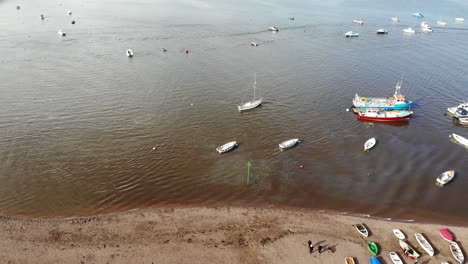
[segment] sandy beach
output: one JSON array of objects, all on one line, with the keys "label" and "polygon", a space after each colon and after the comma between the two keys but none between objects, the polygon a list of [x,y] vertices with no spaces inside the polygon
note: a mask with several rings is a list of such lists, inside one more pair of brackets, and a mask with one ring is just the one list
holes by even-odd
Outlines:
[{"label": "sandy beach", "polygon": [[[2,263],[344,263],[345,256],[353,256],[357,263],[368,263],[370,256],[366,246],[366,241],[375,241],[381,250],[379,257],[382,263],[391,263],[387,253],[397,250],[402,257],[398,242],[391,231],[394,227],[404,231],[409,241],[422,255],[419,263],[439,263],[444,260],[455,264],[447,243],[437,232],[444,225],[413,223],[403,223],[316,212],[283,209],[226,207],[208,208],[191,208],[161,208],[85,218],[65,219],[15,219],[6,217],[0,218],[0,243]],[[423,233],[434,247],[436,254],[433,258],[425,254],[414,238],[416,232]],[[468,242],[468,228],[451,226],[449,228],[463,249]],[[351,224],[364,222],[371,234],[367,239],[358,234]],[[316,249],[318,245],[332,248],[334,252],[328,251],[319,254]],[[307,240],[312,240],[315,245],[315,251],[310,255],[307,244]],[[405,257],[405,264],[415,262]]]}]

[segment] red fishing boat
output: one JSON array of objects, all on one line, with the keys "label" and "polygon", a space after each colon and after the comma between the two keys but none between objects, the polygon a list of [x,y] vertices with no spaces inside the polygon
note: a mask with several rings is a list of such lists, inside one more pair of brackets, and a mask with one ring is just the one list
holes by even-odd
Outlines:
[{"label": "red fishing boat", "polygon": [[356,113],[358,119],[366,121],[388,122],[395,121],[402,121],[410,119],[413,114],[413,112],[412,111],[404,110],[388,110],[373,108],[366,108],[368,109],[357,110]]}]

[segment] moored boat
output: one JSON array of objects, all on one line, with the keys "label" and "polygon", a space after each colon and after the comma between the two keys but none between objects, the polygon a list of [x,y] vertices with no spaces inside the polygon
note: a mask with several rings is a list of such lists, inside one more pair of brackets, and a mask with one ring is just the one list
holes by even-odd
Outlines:
[{"label": "moored boat", "polygon": [[405,235],[404,234],[401,230],[397,229],[393,229],[393,232],[396,237],[401,240],[404,240],[405,239]]},{"label": "moored boat", "polygon": [[449,242],[453,242],[453,240],[454,240],[452,235],[448,229],[446,228],[441,228],[443,229],[439,229],[439,231],[442,237],[443,238],[447,241]]},{"label": "moored boat", "polygon": [[258,46],[259,44],[255,42],[251,42],[250,45],[253,46]]},{"label": "moored boat", "polygon": [[375,256],[378,254],[379,250],[377,244],[373,242],[368,242],[367,245],[368,245],[368,249],[371,254]]},{"label": "moored boat", "polygon": [[267,29],[270,31],[275,31],[276,32],[280,30],[276,27],[272,26]]},{"label": "moored boat", "polygon": [[400,80],[395,87],[395,91],[392,97],[388,98],[378,97],[368,97],[360,96],[356,94],[353,100],[353,106],[357,108],[378,108],[392,110],[402,110],[410,108],[412,101],[407,101],[405,97],[400,92],[402,83]]},{"label": "moored boat", "polygon": [[424,236],[420,233],[415,233],[415,237],[417,241],[421,246],[430,256],[434,256],[434,250],[433,248]]},{"label": "moored boat", "polygon": [[279,142],[279,146],[282,150],[285,149],[290,148],[294,146],[301,141],[297,138],[293,139],[292,139],[284,141],[280,143]]},{"label": "moored boat", "polygon": [[468,147],[468,139],[465,138],[457,134],[453,133],[448,137],[452,138],[458,143],[466,147]]},{"label": "moored boat", "polygon": [[347,32],[345,33],[345,37],[359,37],[359,33],[356,33],[352,31]]},{"label": "moored boat", "polygon": [[457,106],[447,108],[448,113],[449,113],[455,117],[460,118],[468,117],[468,103],[462,103]]},{"label": "moored boat", "polygon": [[127,49],[126,51],[126,55],[129,57],[133,57],[134,54],[132,50],[131,49]]},{"label": "moored boat", "polygon": [[345,260],[345,264],[355,264],[354,258],[352,257],[346,257]]},{"label": "moored boat", "polygon": [[216,151],[220,154],[227,152],[233,149],[237,146],[237,142],[236,141],[232,141],[222,145],[217,148],[216,147]]},{"label": "moored boat", "polygon": [[455,175],[455,171],[453,170],[449,170],[451,171],[442,172],[444,173],[440,174],[436,180],[436,184],[443,186],[444,185],[448,183],[453,180],[453,179]]},{"label": "moored boat", "polygon": [[401,20],[397,17],[393,17],[390,19],[394,22],[398,22]]},{"label": "moored boat", "polygon": [[463,252],[462,252],[460,247],[459,246],[456,242],[451,242],[450,245],[450,249],[454,258],[461,264],[464,263],[464,257]]},{"label": "moored boat", "polygon": [[399,240],[400,247],[402,248],[404,254],[408,256],[409,258],[413,259],[417,259],[420,255],[408,244],[404,241],[403,240]]},{"label": "moored boat", "polygon": [[356,230],[362,235],[365,237],[368,237],[369,234],[368,231],[364,225],[360,223],[352,225],[355,226]]},{"label": "moored boat", "polygon": [[401,259],[396,252],[390,252],[389,255],[391,259],[394,264],[403,264],[403,263]]},{"label": "moored boat", "polygon": [[256,99],[256,75],[254,72],[254,80],[253,89],[254,93],[253,96],[253,100],[246,102],[240,105],[238,105],[238,108],[239,112],[240,112],[252,109],[257,107],[261,105],[263,101],[263,98]]},{"label": "moored boat", "polygon": [[370,149],[374,147],[376,143],[376,139],[374,137],[370,139],[365,142],[364,147],[364,151],[370,150]]},{"label": "moored boat", "polygon": [[459,123],[463,125],[468,125],[468,117],[464,117],[466,118],[458,118]]},{"label": "moored boat", "polygon": [[424,27],[423,26],[422,31],[428,33],[433,32],[433,31],[432,27]]},{"label": "moored boat", "polygon": [[363,25],[364,21],[361,19],[354,19],[353,22],[360,25]]},{"label": "moored boat", "polygon": [[374,256],[375,257],[371,257],[370,259],[370,263],[373,264],[381,264],[381,263],[378,258]]},{"label": "moored boat", "polygon": [[420,23],[421,27],[426,28],[432,27],[428,24],[428,23],[424,21],[425,22],[422,22]]},{"label": "moored boat", "polygon": [[382,29],[379,29],[375,32],[378,34],[382,34],[380,35],[387,34],[388,34],[388,30],[381,28]]},{"label": "moored boat", "polygon": [[441,26],[445,26],[447,23],[448,22],[441,21],[437,21],[437,24]]},{"label": "moored boat", "polygon": [[458,22],[464,22],[464,18],[459,17],[457,18],[453,19]]},{"label": "moored boat", "polygon": [[412,117],[413,113],[412,111],[404,110],[386,110],[374,108],[365,108],[367,109],[359,110],[357,111],[356,115],[359,120],[367,121],[380,122],[389,122],[404,121],[409,119]]},{"label": "moored boat", "polygon": [[59,30],[58,33],[58,35],[62,36],[66,36],[66,32],[62,30]]},{"label": "moored boat", "polygon": [[403,31],[404,33],[415,34],[415,30],[410,27],[410,28],[403,29]]},{"label": "moored boat", "polygon": [[418,12],[411,14],[415,17],[419,18],[423,18],[424,16],[422,13]]}]

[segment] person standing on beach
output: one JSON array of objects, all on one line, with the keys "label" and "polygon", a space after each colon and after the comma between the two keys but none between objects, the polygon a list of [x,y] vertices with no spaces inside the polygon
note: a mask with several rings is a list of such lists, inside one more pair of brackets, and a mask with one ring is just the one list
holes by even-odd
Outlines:
[{"label": "person standing on beach", "polygon": [[314,245],[313,244],[311,240],[308,241],[309,249],[309,253],[312,254]]}]

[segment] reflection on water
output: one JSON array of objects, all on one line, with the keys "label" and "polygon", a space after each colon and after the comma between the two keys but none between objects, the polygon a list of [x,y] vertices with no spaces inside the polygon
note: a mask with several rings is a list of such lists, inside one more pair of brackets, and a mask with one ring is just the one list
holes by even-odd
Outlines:
[{"label": "reflection on water", "polygon": [[[0,64],[1,91],[0,104],[0,213],[8,215],[53,216],[86,215],[168,204],[223,204],[288,206],[369,214],[395,219],[441,219],[449,213],[452,221],[466,221],[468,207],[457,202],[463,197],[468,181],[463,175],[468,172],[467,150],[448,141],[448,135],[453,132],[467,136],[466,128],[453,123],[444,113],[447,107],[460,103],[466,95],[467,76],[462,69],[468,67],[466,24],[457,24],[435,29],[433,34],[402,35],[401,30],[421,21],[409,16],[411,10],[422,10],[417,2],[342,4],[313,1],[273,2],[243,1],[235,4],[225,1],[142,1],[135,3],[121,0],[113,4],[95,1],[51,3],[26,1],[18,12],[13,2],[0,2],[1,15],[0,50],[3,55]],[[402,93],[417,104],[412,108],[416,115],[408,122],[388,125],[363,123],[344,110],[350,106],[355,93],[379,96],[392,96],[395,83],[402,77],[404,81]],[[436,17],[450,22],[451,10],[468,10],[465,3],[424,3],[427,21],[434,24]],[[256,71],[257,95],[265,98],[262,107],[243,113],[237,112],[237,105],[252,98],[252,73]],[[459,176],[445,188],[436,188],[435,180],[439,173],[454,168]],[[239,148],[220,156],[214,148],[233,140],[239,141]],[[277,144],[289,138],[299,138],[303,141],[293,149],[280,151]],[[364,141],[375,136],[380,144],[367,153],[362,152]],[[350,40],[342,35],[349,30],[358,31],[361,37]],[[365,26],[354,25],[350,14],[365,18]],[[375,35],[375,29],[386,27],[390,33],[384,37]],[[252,163],[249,186],[246,182],[248,160]],[[133,59],[126,57],[124,51],[129,48],[135,52]],[[279,26],[280,32],[268,32],[268,26]],[[67,37],[57,36],[58,28],[67,31]],[[388,20],[395,16],[402,18],[398,24]],[[39,13],[45,13],[46,20],[39,20]],[[249,46],[252,41],[259,43],[258,47]]]}]

